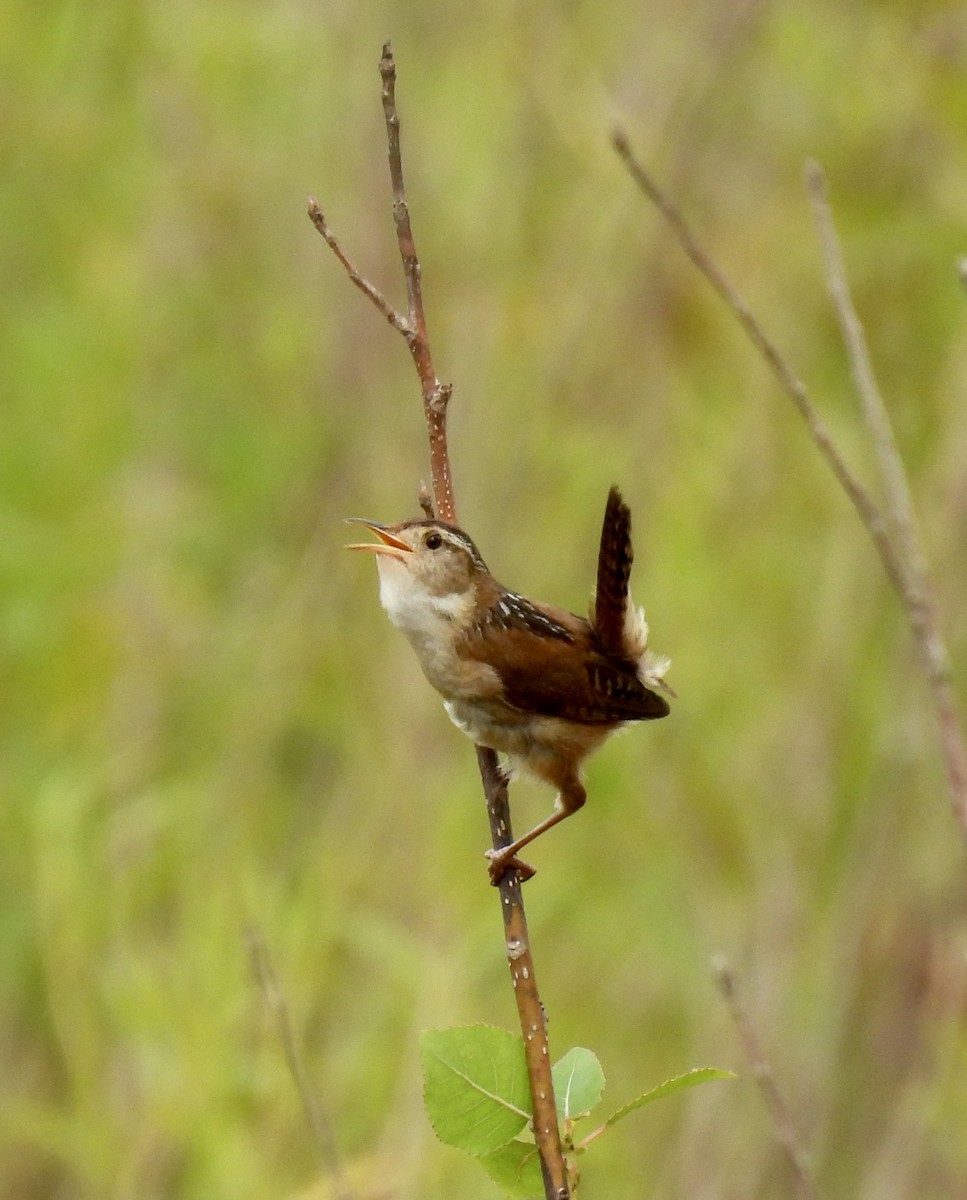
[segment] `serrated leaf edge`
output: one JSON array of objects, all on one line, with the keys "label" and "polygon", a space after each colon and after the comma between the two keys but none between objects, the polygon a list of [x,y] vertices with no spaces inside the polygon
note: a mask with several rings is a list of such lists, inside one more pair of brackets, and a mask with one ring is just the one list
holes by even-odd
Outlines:
[{"label": "serrated leaf edge", "polygon": [[526,1146],[528,1151],[517,1166],[515,1177],[516,1184],[523,1184],[523,1174],[526,1167],[530,1165],[535,1157],[539,1159],[539,1152],[536,1144],[524,1142],[517,1138],[494,1150],[482,1155],[474,1156],[488,1175],[502,1186],[488,1168],[485,1160],[512,1145]]},{"label": "serrated leaf edge", "polygon": [[[531,1120],[532,1113],[507,1102],[503,1097],[488,1091],[433,1050],[426,1047],[425,1039],[428,1034],[449,1034],[465,1030],[488,1030],[496,1032],[519,1044],[523,1053],[525,1053],[523,1039],[505,1028],[485,1022],[470,1022],[462,1025],[449,1026],[442,1029],[425,1029],[419,1032],[417,1040],[421,1053],[426,1053],[465,1081],[482,1094],[502,1105],[508,1111],[520,1116],[526,1121]],[[423,1093],[425,1098],[426,1087],[424,1082]]]}]

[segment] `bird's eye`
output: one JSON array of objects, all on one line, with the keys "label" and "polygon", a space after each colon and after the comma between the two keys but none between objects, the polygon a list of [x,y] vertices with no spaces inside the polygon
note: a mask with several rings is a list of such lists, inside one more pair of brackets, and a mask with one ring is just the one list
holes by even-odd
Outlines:
[{"label": "bird's eye", "polygon": [[428,549],[434,550],[439,548],[443,543],[443,538],[437,533],[430,533],[425,540],[425,544]]}]

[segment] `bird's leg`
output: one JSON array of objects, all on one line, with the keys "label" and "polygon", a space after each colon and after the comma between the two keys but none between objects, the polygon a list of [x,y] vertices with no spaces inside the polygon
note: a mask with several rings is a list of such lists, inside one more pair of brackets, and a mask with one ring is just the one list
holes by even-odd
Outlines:
[{"label": "bird's leg", "polygon": [[[509,859],[502,859],[501,876],[507,869],[516,869],[520,875],[521,884],[536,874],[536,869],[526,862],[512,855]],[[509,765],[499,761],[496,768],[498,787],[506,791],[516,775]],[[493,849],[484,853],[490,855],[503,854],[503,850]],[[496,885],[499,881],[499,875],[496,879],[492,878],[492,882]]]},{"label": "bird's leg", "polygon": [[574,773],[563,779],[552,813],[528,832],[500,850],[489,850],[485,852],[489,860],[489,872],[492,884],[496,885],[508,867],[527,868],[529,873],[521,878],[528,878],[535,873],[534,869],[516,858],[519,851],[551,828],[580,809],[586,801],[586,789]]}]

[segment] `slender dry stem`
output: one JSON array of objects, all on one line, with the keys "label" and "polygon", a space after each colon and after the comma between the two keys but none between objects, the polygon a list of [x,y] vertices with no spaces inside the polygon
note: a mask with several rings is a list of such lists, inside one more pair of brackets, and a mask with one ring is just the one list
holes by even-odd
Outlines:
[{"label": "slender dry stem", "polygon": [[901,568],[900,595],[909,617],[936,710],[942,752],[955,814],[967,838],[967,743],[964,739],[962,719],[952,685],[949,657],[939,622],[921,534],[903,462],[898,449],[890,417],[879,388],[862,325],[853,302],[840,245],[828,199],[824,173],[816,162],[807,163],[806,180],[822,247],[827,283],[848,354],[853,379],[870,432],[892,525],[890,532]]},{"label": "slender dry stem", "polygon": [[245,928],[245,938],[254,975],[276,1028],[291,1075],[295,1083],[307,1121],[319,1151],[322,1165],[332,1180],[335,1200],[356,1200],[356,1195],[348,1185],[336,1145],[331,1122],[313,1091],[295,1040],[286,997],[275,972],[268,947],[260,929],[253,923]]},{"label": "slender dry stem", "polygon": [[914,585],[913,576],[923,577],[926,572],[912,501],[889,417],[876,380],[863,329],[852,301],[841,250],[828,200],[824,173],[817,162],[807,162],[805,174],[808,195],[812,204],[824,259],[827,284],[841,329],[849,360],[852,376],[871,435],[884,493],[890,504],[892,523],[891,535],[896,539],[910,587]]},{"label": "slender dry stem", "polygon": [[328,223],[315,197],[310,197],[308,201],[308,214],[314,225],[343,267],[352,282],[382,314],[396,330],[407,336],[408,326],[406,318],[394,308],[386,298],[356,267],[344,250]]},{"label": "slender dry stem", "polygon": [[[892,524],[842,456],[808,392],[718,264],[703,247],[680,212],[632,152],[626,135],[620,130],[613,135],[614,146],[637,184],[667,220],[683,249],[730,310],[804,418],[811,437],[853,505],[878,552],[884,568],[911,621],[937,713],[939,736],[953,807],[963,836],[967,839],[967,751],[958,704],[951,683],[948,657],[939,629],[903,469],[875,381],[859,323],[852,308],[837,248],[827,240],[832,231],[831,221],[820,226],[827,255],[835,249],[835,262],[827,258],[827,271],[853,365],[854,374],[874,435],[874,440],[893,514]],[[815,204],[822,185],[809,184]]]},{"label": "slender dry stem", "polygon": [[737,319],[747,336],[764,359],[806,422],[810,435],[853,504],[876,547],[891,580],[897,588],[902,585],[902,571],[882,515],[873,499],[840,454],[829,429],[815,407],[804,383],[799,379],[729,279],[700,243],[678,208],[660,188],[632,151],[626,135],[619,129],[613,135],[613,144],[635,181],[668,222],[685,252]]},{"label": "slender dry stem", "polygon": [[[351,279],[390,324],[404,335],[420,380],[429,442],[432,497],[437,517],[455,523],[456,509],[448,451],[446,417],[452,386],[440,383],[436,375],[426,324],[422,292],[422,272],[413,237],[405,191],[400,144],[400,122],[396,102],[396,65],[389,42],[385,44],[381,58],[382,100],[386,126],[394,219],[407,291],[407,314],[399,313],[355,267],[328,226],[315,200],[309,202],[309,216]],[[557,1118],[543,1004],[538,993],[518,870],[508,869],[498,885],[505,935],[505,945],[524,1044],[532,1099],[535,1140],[540,1153],[546,1200],[569,1200],[570,1192]],[[513,841],[506,780],[493,750],[477,747],[477,755],[495,850]],[[424,484],[420,487],[420,503],[425,513],[434,511]]]},{"label": "slender dry stem", "polygon": [[714,977],[729,1008],[747,1059],[771,1119],[776,1138],[787,1158],[794,1174],[799,1195],[805,1200],[819,1200],[820,1194],[814,1179],[808,1157],[776,1080],[770,1061],[765,1053],[756,1028],[739,994],[734,973],[724,956],[716,956],[712,965]]},{"label": "slender dry stem", "polygon": [[[520,872],[508,868],[498,883],[505,936],[505,945],[520,1022],[531,1089],[535,1140],[540,1150],[546,1197],[567,1200],[570,1193],[560,1136],[556,1103],[554,1094],[544,1006],[539,994],[522,896]],[[499,767],[496,753],[478,746],[477,757],[485,794],[494,850],[499,850],[513,841],[506,774]]]},{"label": "slender dry stem", "polygon": [[446,418],[452,385],[440,383],[434,369],[428,336],[422,292],[422,270],[414,243],[404,185],[400,141],[400,125],[395,96],[397,67],[388,41],[384,46],[379,68],[383,84],[382,101],[387,133],[389,167],[393,194],[393,211],[399,249],[402,260],[408,299],[408,327],[407,340],[421,383],[429,441],[432,487],[438,516],[445,521],[455,521],[456,513],[447,443]]}]

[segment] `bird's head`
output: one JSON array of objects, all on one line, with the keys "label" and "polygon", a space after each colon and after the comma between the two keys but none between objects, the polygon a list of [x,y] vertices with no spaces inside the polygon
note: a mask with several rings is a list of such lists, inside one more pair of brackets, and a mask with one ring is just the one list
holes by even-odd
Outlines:
[{"label": "bird's head", "polygon": [[378,542],[352,544],[346,548],[375,553],[380,576],[381,601],[396,624],[407,625],[412,623],[412,610],[421,606],[445,614],[452,610],[451,620],[464,615],[458,609],[468,602],[472,605],[475,600],[478,582],[489,575],[487,567],[470,537],[457,527],[437,520],[419,519],[388,525],[357,518],[349,518],[355,523],[362,524],[376,535]]}]

